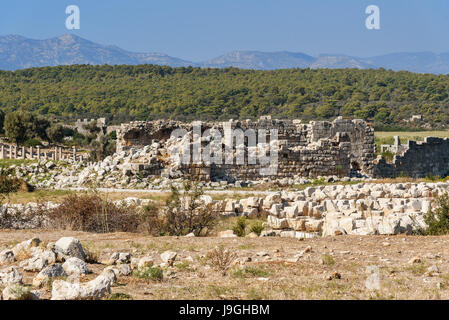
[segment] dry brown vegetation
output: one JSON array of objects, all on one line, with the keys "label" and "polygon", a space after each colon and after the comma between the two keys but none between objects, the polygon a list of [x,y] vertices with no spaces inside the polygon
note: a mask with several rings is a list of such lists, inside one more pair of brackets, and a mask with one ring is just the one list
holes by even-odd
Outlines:
[{"label": "dry brown vegetation", "polygon": [[72,230],[104,233],[121,231],[130,232],[134,232],[138,230],[140,219],[139,212],[135,206],[129,205],[117,205],[107,199],[95,194],[91,194],[79,195],[73,194],[66,197],[58,207],[48,210],[45,214],[49,219],[51,224],[50,227],[65,230]]}]

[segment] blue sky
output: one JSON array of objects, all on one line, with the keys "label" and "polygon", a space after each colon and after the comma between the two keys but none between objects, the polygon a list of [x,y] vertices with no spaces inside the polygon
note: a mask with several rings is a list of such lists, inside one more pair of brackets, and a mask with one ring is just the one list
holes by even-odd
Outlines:
[{"label": "blue sky", "polygon": [[[338,53],[364,57],[394,52],[413,51],[449,52],[449,1],[443,0],[231,0],[37,0],[2,1],[0,8],[0,35],[15,34],[37,39],[43,39],[70,33],[104,44],[114,44],[131,51],[146,52],[161,52],[187,60],[200,61],[234,50],[287,51],[302,52],[314,55],[321,53]],[[69,31],[65,28],[65,8],[72,4],[79,5],[81,13],[81,30]],[[381,13],[381,30],[366,30],[365,25],[365,8],[371,4],[379,5]]]}]

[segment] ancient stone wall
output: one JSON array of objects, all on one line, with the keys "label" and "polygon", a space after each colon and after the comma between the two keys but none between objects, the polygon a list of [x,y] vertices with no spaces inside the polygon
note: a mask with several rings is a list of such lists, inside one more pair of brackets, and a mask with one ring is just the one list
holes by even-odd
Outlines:
[{"label": "ancient stone wall", "polygon": [[416,178],[422,178],[431,175],[444,177],[449,175],[449,139],[443,139],[439,138],[427,137],[423,142],[409,141],[407,147],[395,156],[392,163],[388,163],[385,159],[378,160],[374,167],[374,177],[380,178],[406,176]]},{"label": "ancient stone wall", "polygon": [[[268,117],[264,117],[257,121],[231,121],[223,123],[201,123],[202,132],[212,128],[216,129],[225,137],[224,128],[245,132],[254,131],[258,140],[258,131],[263,129],[267,132],[266,141],[269,145],[271,139],[269,130],[276,130],[278,137],[278,162],[276,166],[276,170],[272,175],[279,178],[299,176],[310,177],[338,175],[336,176],[349,176],[352,170],[368,175],[372,174],[374,150],[374,133],[372,128],[365,122],[361,120],[350,120],[338,118],[331,122],[324,121],[302,124],[300,120],[275,120]],[[184,129],[191,133],[193,127],[192,123],[184,123],[173,121],[159,121],[149,122],[134,122],[127,124],[123,124],[118,132],[117,153],[132,148],[142,148],[156,142],[163,144],[168,141],[174,129]],[[268,165],[248,163],[249,146],[246,138],[244,144],[245,155],[243,164],[226,164],[224,150],[222,164],[196,164],[182,165],[178,169],[185,173],[189,173],[202,180],[219,179],[230,180],[234,179],[253,180],[262,178],[261,170]],[[236,141],[233,145],[234,158],[236,155]],[[206,146],[203,140],[202,147]],[[267,156],[271,155],[268,150]]]},{"label": "ancient stone wall", "polygon": [[130,148],[142,148],[148,145],[151,145],[153,140],[164,141],[168,140],[173,130],[185,127],[191,129],[191,125],[182,123],[177,121],[163,120],[159,120],[155,121],[135,121],[121,125],[120,129],[117,130],[117,153]]},{"label": "ancient stone wall", "polygon": [[91,120],[86,119],[80,120],[82,119],[78,119],[76,120],[74,128],[76,128],[80,134],[86,135],[89,133],[88,130],[86,130],[85,126],[89,125],[90,123],[95,121],[98,128],[102,129],[106,127],[106,119],[104,118],[99,118],[97,119],[89,119]]}]

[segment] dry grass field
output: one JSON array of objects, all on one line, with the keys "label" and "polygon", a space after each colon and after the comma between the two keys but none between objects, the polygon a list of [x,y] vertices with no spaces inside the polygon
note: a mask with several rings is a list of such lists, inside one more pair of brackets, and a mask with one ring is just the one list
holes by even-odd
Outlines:
[{"label": "dry grass field", "polygon": [[411,132],[413,131],[407,132],[387,132],[375,131],[375,138],[376,144],[393,144],[394,140],[393,136],[399,136],[402,144],[406,144],[409,140],[418,141],[423,141],[425,137],[434,137],[445,138],[449,137],[449,131],[423,131]]},{"label": "dry grass field", "polygon": [[[9,248],[21,241],[37,236],[45,242],[53,242],[64,236],[75,236],[92,255],[102,261],[115,251],[132,253],[133,257],[152,256],[157,266],[161,261],[160,254],[167,250],[177,251],[178,256],[173,267],[162,267],[163,279],[153,275],[119,277],[118,282],[112,289],[112,295],[106,299],[301,299],[449,299],[449,237],[374,236],[364,237],[345,236],[330,238],[317,238],[305,240],[278,238],[227,238],[149,237],[137,234],[120,233],[108,234],[97,234],[78,232],[40,231],[0,231],[0,248]],[[205,255],[217,246],[222,246],[236,254],[236,261],[224,276],[220,270],[215,270]],[[379,270],[379,289],[368,290],[365,283],[370,274],[368,270],[373,267]],[[88,265],[93,273],[81,279],[81,283],[94,278],[106,267],[100,263]],[[23,271],[25,284],[30,285],[35,274]],[[50,298],[51,285],[43,289],[44,298]],[[428,272],[429,267],[433,267],[434,271]]]}]

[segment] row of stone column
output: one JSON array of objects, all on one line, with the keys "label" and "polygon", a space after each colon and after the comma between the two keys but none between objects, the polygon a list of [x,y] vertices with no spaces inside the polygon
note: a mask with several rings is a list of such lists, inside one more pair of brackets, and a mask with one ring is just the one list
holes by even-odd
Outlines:
[{"label": "row of stone column", "polygon": [[[0,147],[0,159],[36,159],[55,160],[53,161],[62,160],[69,160],[70,158],[76,161],[83,161],[83,155],[77,156],[76,147],[73,147],[71,156],[66,154],[68,153],[64,153],[62,147],[56,147],[50,151],[45,151],[41,152],[41,148],[39,147],[34,148],[29,146],[29,151],[26,150],[26,147],[19,147],[11,145],[8,146],[2,145]],[[36,152],[33,150],[36,149]]]}]

